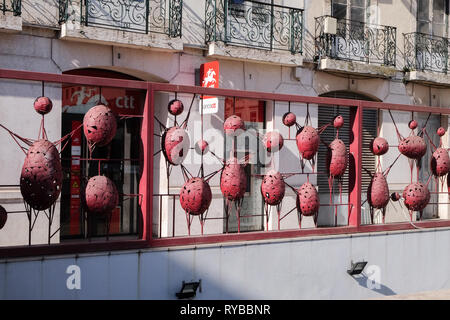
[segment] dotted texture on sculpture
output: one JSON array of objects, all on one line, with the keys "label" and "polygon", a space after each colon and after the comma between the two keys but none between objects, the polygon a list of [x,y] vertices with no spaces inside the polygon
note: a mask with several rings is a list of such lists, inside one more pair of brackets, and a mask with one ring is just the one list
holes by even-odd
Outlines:
[{"label": "dotted texture on sculpture", "polygon": [[375,173],[370,182],[368,187],[367,194],[367,200],[370,206],[377,209],[382,209],[386,207],[388,203],[390,198],[388,184],[386,179],[383,173],[379,172],[380,173]]},{"label": "dotted texture on sculpture", "polygon": [[290,127],[296,124],[296,115],[294,113],[290,112],[284,114],[282,120],[283,124],[289,127]]},{"label": "dotted texture on sculpture", "polygon": [[231,136],[237,136],[241,134],[242,132],[246,130],[244,121],[239,117],[235,115],[232,115],[225,120],[224,125],[224,130],[226,135]]},{"label": "dotted texture on sculpture", "polygon": [[305,126],[297,132],[296,140],[298,149],[300,154],[304,159],[309,160],[313,159],[318,150],[319,146],[320,138],[318,131],[314,128],[310,126]]},{"label": "dotted texture on sculpture", "polygon": [[211,189],[208,183],[201,178],[196,177],[190,179],[185,183],[181,189],[180,194],[180,203],[183,209],[188,213],[192,215],[200,215],[204,213],[209,207],[212,199],[212,194]]},{"label": "dotted texture on sculpture", "polygon": [[261,186],[261,193],[265,202],[266,203],[273,206],[280,204],[284,197],[285,193],[285,185],[284,180],[281,174],[274,170],[269,170],[263,178]]},{"label": "dotted texture on sculpture", "polygon": [[51,100],[47,97],[42,96],[37,98],[36,99],[34,102],[34,107],[35,111],[42,115],[44,115],[48,113],[52,110],[53,104]]},{"label": "dotted texture on sculpture", "polygon": [[320,202],[318,193],[315,187],[310,183],[305,183],[298,189],[297,194],[298,194],[296,204],[297,202],[297,209],[302,215],[307,216],[311,216],[318,213],[320,206]]},{"label": "dotted texture on sculpture", "polygon": [[92,213],[103,214],[107,214],[111,212],[117,206],[119,201],[119,197],[117,189],[113,181],[107,177],[98,175],[90,178],[86,186],[85,191],[85,202],[88,212]]},{"label": "dotted texture on sculpture", "polygon": [[439,177],[446,175],[449,172],[450,168],[450,160],[447,149],[442,148],[438,148],[433,154],[431,158],[430,163],[431,170],[434,176]]},{"label": "dotted texture on sculpture", "polygon": [[404,189],[403,193],[404,203],[406,207],[410,210],[415,211],[421,211],[428,205],[430,198],[430,193],[426,185],[422,183],[418,182],[417,183],[413,183],[409,185]]},{"label": "dotted texture on sculpture", "polygon": [[269,131],[271,132],[267,132],[264,136],[263,141],[265,147],[268,152],[276,152],[280,150],[283,146],[284,144],[284,140],[282,136],[279,132],[273,131]]},{"label": "dotted texture on sculpture", "polygon": [[334,139],[329,146],[327,156],[327,169],[330,176],[335,177],[340,177],[344,174],[347,167],[348,160],[347,156],[346,147],[343,141],[339,139]]},{"label": "dotted texture on sculpture", "polygon": [[188,133],[183,129],[177,126],[174,126],[165,131],[163,135],[161,140],[162,144],[161,148],[166,159],[169,163],[176,166],[182,163],[186,157],[190,147],[190,141]]},{"label": "dotted texture on sculpture", "polygon": [[415,135],[413,135],[400,141],[398,148],[401,154],[402,154],[411,159],[418,159],[422,158],[425,154],[427,150],[427,146],[423,138]]},{"label": "dotted texture on sculpture", "polygon": [[377,156],[383,155],[387,153],[389,149],[389,145],[386,139],[385,139],[381,137],[376,137],[371,143],[370,147],[371,151],[374,155],[379,155]]},{"label": "dotted texture on sculpture", "polygon": [[114,137],[116,133],[117,127],[117,123],[116,118],[114,114],[111,109],[104,105],[98,105],[91,108],[85,115],[83,121],[83,128],[85,136],[89,143],[94,144],[101,147],[106,145],[110,143]]},{"label": "dotted texture on sculpture", "polygon": [[55,203],[59,196],[61,190],[62,180],[62,169],[59,152],[56,148],[50,141],[44,139],[34,142],[28,151],[22,168],[20,180],[20,187],[21,193],[26,203],[36,210],[45,210]]},{"label": "dotted texture on sculpture", "polygon": [[223,196],[227,199],[231,201],[239,200],[243,198],[246,190],[247,184],[247,179],[243,165],[239,163],[237,158],[231,157],[226,163],[222,171],[220,179],[220,186]]},{"label": "dotted texture on sculpture", "polygon": [[183,112],[184,108],[184,107],[183,103],[179,100],[173,99],[175,100],[170,101],[168,105],[168,112],[171,114],[175,116],[179,115]]}]

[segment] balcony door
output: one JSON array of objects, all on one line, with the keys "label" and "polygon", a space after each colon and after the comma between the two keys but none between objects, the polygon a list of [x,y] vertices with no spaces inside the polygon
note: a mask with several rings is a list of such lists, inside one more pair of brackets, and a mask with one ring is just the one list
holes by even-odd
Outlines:
[{"label": "balcony door", "polygon": [[448,68],[448,22],[449,0],[418,0],[417,7],[417,32],[419,33],[416,38],[417,62],[417,68],[441,72],[446,72]]}]

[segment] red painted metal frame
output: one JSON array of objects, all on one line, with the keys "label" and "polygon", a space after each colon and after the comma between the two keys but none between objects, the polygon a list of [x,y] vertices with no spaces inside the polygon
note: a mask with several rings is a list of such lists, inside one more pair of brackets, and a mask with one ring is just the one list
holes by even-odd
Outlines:
[{"label": "red painted metal frame", "polygon": [[[415,222],[413,226],[410,222],[378,225],[361,225],[361,175],[362,131],[362,115],[365,108],[372,109],[386,109],[402,111],[429,112],[450,115],[450,108],[441,108],[425,106],[417,106],[332,98],[314,97],[222,89],[217,89],[129,80],[123,80],[83,76],[43,73],[0,69],[0,79],[5,79],[67,84],[93,85],[107,87],[115,87],[146,90],[146,96],[141,136],[144,148],[144,163],[143,174],[140,184],[140,192],[145,194],[142,205],[143,217],[142,240],[125,240],[81,242],[46,245],[20,246],[0,248],[0,258],[5,258],[62,254],[74,254],[100,251],[123,250],[132,249],[136,250],[157,247],[180,246],[229,242],[296,238],[310,236],[321,236],[345,234],[355,234],[371,232],[382,232],[420,228],[433,228],[450,227],[450,220],[432,220]],[[153,165],[154,95],[158,91],[198,94],[263,100],[292,102],[313,104],[346,106],[351,108],[353,140],[350,146],[350,151],[354,158],[354,184],[350,194],[350,201],[353,205],[353,210],[350,217],[349,226],[341,227],[254,232],[235,234],[225,234],[155,239],[152,235],[153,211]]]}]

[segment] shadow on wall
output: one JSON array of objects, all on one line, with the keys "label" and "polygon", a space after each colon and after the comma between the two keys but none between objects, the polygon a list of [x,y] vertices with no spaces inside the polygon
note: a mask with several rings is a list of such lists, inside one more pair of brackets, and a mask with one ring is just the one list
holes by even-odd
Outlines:
[{"label": "shadow on wall", "polygon": [[390,288],[369,278],[364,274],[361,274],[363,275],[357,277],[353,277],[354,279],[360,286],[368,289],[383,295],[385,296],[389,296],[396,295],[396,292],[395,292]]},{"label": "shadow on wall", "polygon": [[34,24],[46,26],[58,27],[59,13],[59,4],[58,0],[22,0],[22,16],[25,22],[30,24]]},{"label": "shadow on wall", "polygon": [[183,28],[183,37],[187,43],[201,46],[205,46],[205,37],[204,39],[205,34],[204,23],[205,25],[204,17],[199,16],[187,3],[183,3],[183,20],[189,21],[189,28]]}]

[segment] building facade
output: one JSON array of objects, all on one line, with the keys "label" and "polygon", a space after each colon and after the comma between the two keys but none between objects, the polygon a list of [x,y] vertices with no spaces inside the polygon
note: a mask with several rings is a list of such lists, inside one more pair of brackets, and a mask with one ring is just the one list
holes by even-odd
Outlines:
[{"label": "building facade", "polygon": [[[183,280],[202,280],[203,292],[197,296],[204,299],[255,298],[358,298],[450,288],[449,226],[448,190],[444,178],[433,178],[429,164],[433,154],[432,145],[448,147],[448,133],[438,139],[437,128],[449,129],[448,22],[449,1],[441,0],[380,1],[376,0],[269,0],[253,1],[223,0],[20,0],[0,1],[0,67],[3,71],[0,88],[0,123],[22,137],[34,139],[39,131],[42,117],[30,109],[37,96],[44,95],[53,100],[53,111],[45,116],[45,128],[50,142],[72,135],[60,145],[63,176],[63,184],[50,227],[48,215],[26,213],[18,183],[25,156],[7,130],[0,133],[0,142],[6,152],[0,154],[1,204],[9,212],[7,222],[0,232],[0,244],[6,259],[0,263],[0,297],[135,298],[172,298]],[[366,194],[373,172],[385,171],[390,192],[402,195],[406,185],[419,180],[431,191],[430,204],[420,212],[410,212],[402,202],[390,201],[385,210],[371,210]],[[14,260],[13,247],[56,246],[77,242],[139,240],[150,233],[154,239],[176,240],[161,248],[142,248],[111,254],[107,246],[100,246],[94,255],[78,256],[77,249],[57,249],[63,257],[46,257],[46,250],[27,255],[27,261]],[[109,146],[91,151],[80,128],[87,110],[100,103],[108,105],[118,116],[117,133]],[[366,102],[359,129],[361,170],[348,169],[342,178],[330,183],[327,173],[327,148],[337,135],[347,146],[347,153],[355,152],[355,113],[360,101]],[[110,216],[85,214],[81,198],[88,177],[105,175],[115,182],[121,200]],[[186,214],[179,201],[180,190],[190,176],[206,176],[213,196],[208,211],[199,217]],[[224,200],[220,184],[223,162],[234,156],[240,159],[250,156],[245,169],[245,198],[234,201]],[[161,148],[168,127],[184,124],[190,140],[180,166],[168,160]],[[285,174],[287,186],[282,206],[266,207],[259,191],[264,176],[271,168]],[[397,146],[412,133],[408,127],[413,119],[426,131],[427,151],[420,163],[399,155]],[[217,88],[230,90],[216,93],[218,110],[212,114],[204,108],[207,94],[180,86],[202,87],[201,66],[217,60]],[[307,125],[323,129],[318,155],[313,161],[300,161],[296,141],[297,129]],[[300,221],[296,208],[297,188],[310,181],[316,188],[321,205],[317,220],[305,215]],[[352,260],[366,259],[379,276],[371,288],[372,277],[354,280],[345,272]],[[79,265],[87,274],[80,291],[66,291],[67,265]],[[246,133],[235,139],[223,133],[223,122],[236,114],[246,123]],[[269,131],[281,132],[285,146],[277,153],[265,153],[262,136]],[[11,78],[11,70],[68,76],[61,81]],[[387,139],[391,151],[379,157],[369,152],[370,142],[377,136]],[[339,229],[353,226],[355,204],[360,207],[356,224],[372,226],[365,233]],[[420,281],[407,281],[411,277],[440,262],[439,271]],[[130,282],[118,284],[111,279],[123,268],[130,269]],[[174,117],[166,107],[175,99],[183,102],[184,112]],[[286,112],[295,113],[299,127],[282,125]],[[194,148],[200,139],[208,142],[210,152],[204,155]],[[341,114],[345,124],[341,129],[326,126]],[[355,174],[361,190],[359,201],[353,202]],[[39,282],[20,282],[20,271],[30,278],[41,275]],[[92,80],[83,77],[105,78],[123,81],[124,85]],[[146,82],[160,85],[149,100]],[[251,235],[285,233],[283,237],[259,238]],[[151,209],[151,221],[143,219],[145,204]],[[148,107],[153,106],[154,123],[147,122]],[[146,153],[153,154],[150,180]],[[319,270],[310,266],[327,262],[332,257],[330,264]],[[315,272],[330,274],[317,282]],[[50,284],[53,271],[61,284]],[[107,276],[97,267],[108,265]],[[314,233],[306,230],[337,230]],[[228,283],[222,287],[216,276]],[[216,235],[232,236],[215,240]],[[199,240],[183,242],[192,237]]]}]

